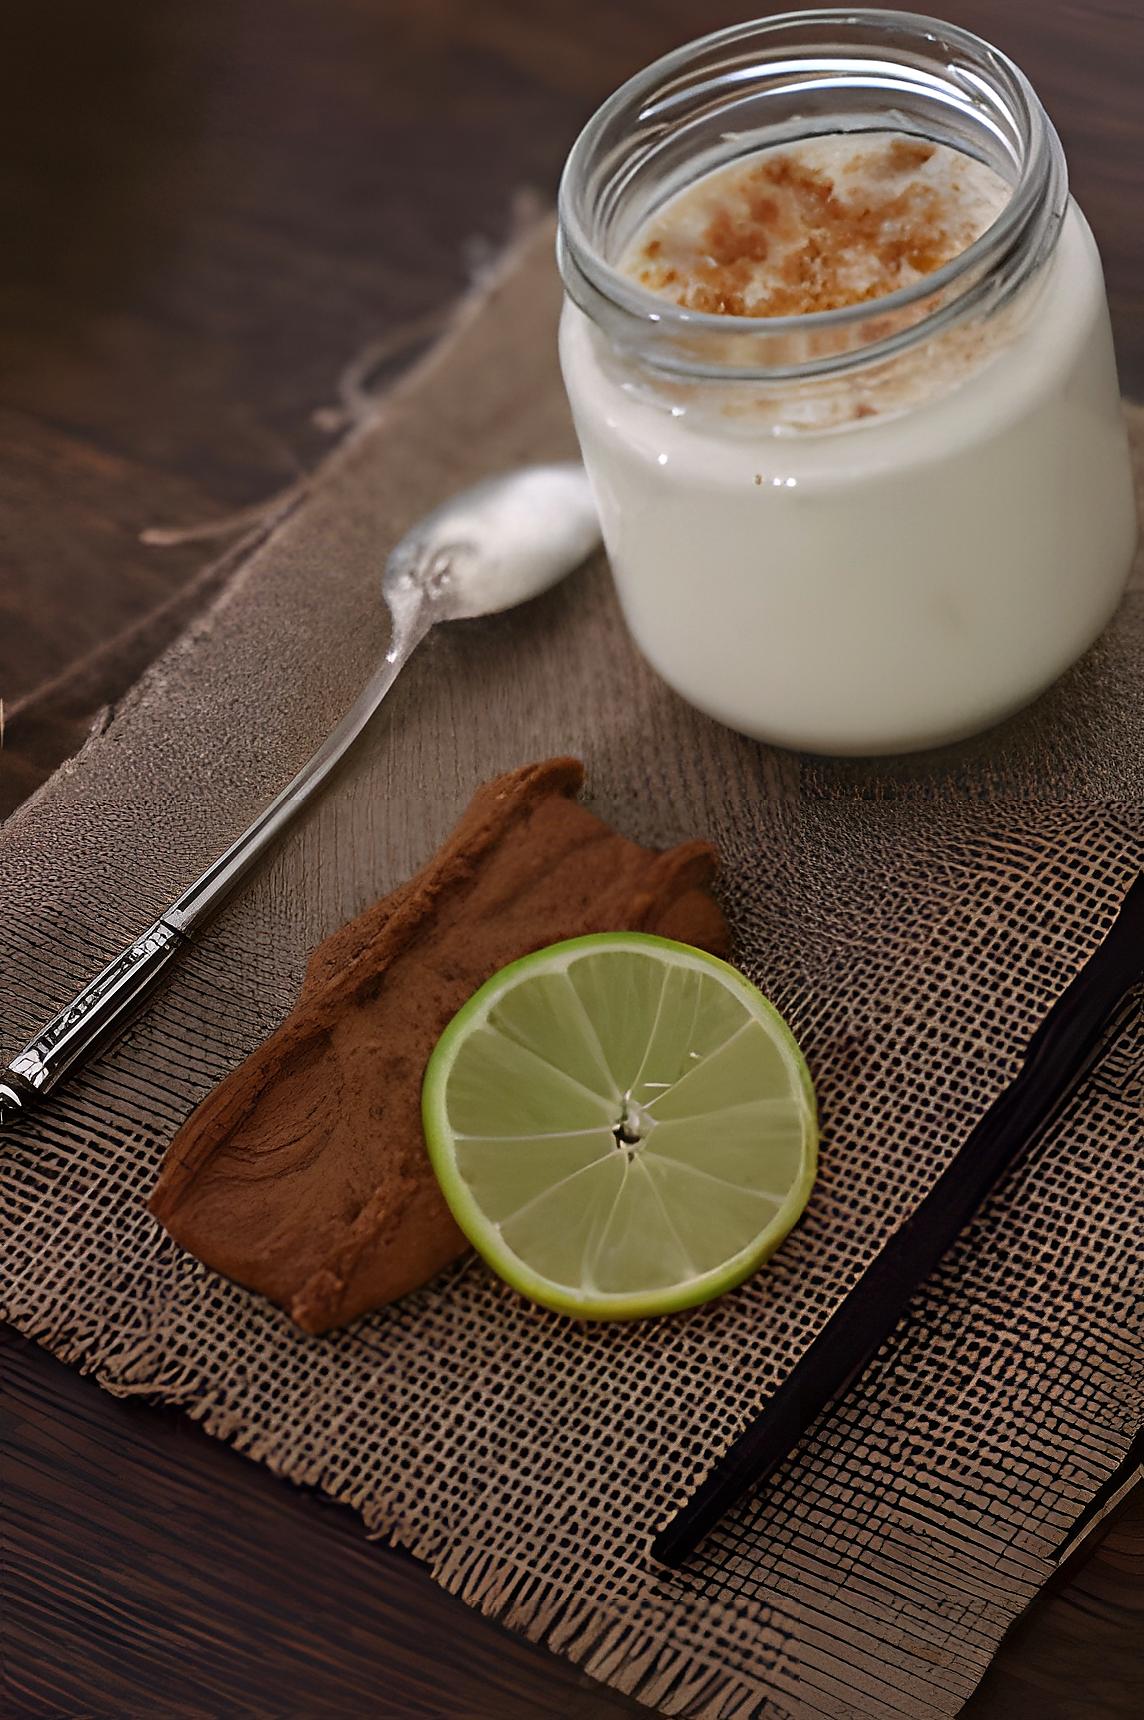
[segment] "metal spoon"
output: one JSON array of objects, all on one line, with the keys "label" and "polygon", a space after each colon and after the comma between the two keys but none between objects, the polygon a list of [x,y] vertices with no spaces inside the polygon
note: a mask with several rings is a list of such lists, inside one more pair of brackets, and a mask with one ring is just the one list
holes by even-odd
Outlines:
[{"label": "metal spoon", "polygon": [[371,719],[415,648],[438,622],[489,615],[514,607],[558,582],[580,564],[599,542],[599,526],[584,470],[577,463],[529,467],[481,482],[442,505],[414,527],[389,555],[381,589],[392,619],[391,642],[386,656],[357,699],[315,754],[237,840],[134,942],[115,958],[0,1073],[0,1129],[24,1117],[73,1069],[110,1040],[184,946],[239,883],[328,776]]}]

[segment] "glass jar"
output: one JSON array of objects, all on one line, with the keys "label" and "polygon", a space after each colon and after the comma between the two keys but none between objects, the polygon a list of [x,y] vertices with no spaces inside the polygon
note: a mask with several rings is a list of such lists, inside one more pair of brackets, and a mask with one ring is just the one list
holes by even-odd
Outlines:
[{"label": "glass jar", "polygon": [[[567,296],[561,327],[561,363],[623,610],[638,646],[660,675],[693,704],[736,729],[779,744],[829,753],[887,753],[946,743],[991,724],[1036,696],[1091,644],[1116,609],[1137,541],[1133,492],[1100,261],[1089,227],[1069,195],[1061,144],[1027,79],[1004,55],[962,29],[905,13],[829,10],[786,15],[727,29],[672,53],[629,81],[600,108],[573,147],[561,185],[558,253]],[[810,314],[772,318],[698,313],[653,293],[616,265],[647,216],[699,176],[767,147],[830,134],[878,131],[949,145],[988,165],[1012,187],[1000,215],[968,249],[922,279],[878,300]]]}]

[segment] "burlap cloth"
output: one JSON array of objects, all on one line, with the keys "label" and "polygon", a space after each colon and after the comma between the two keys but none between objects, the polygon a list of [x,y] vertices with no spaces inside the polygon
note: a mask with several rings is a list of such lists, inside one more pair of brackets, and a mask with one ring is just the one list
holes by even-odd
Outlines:
[{"label": "burlap cloth", "polygon": [[[700,1716],[953,1714],[975,1685],[1003,1631],[1052,1569],[1052,1550],[1127,1450],[1141,1408],[1144,1343],[1139,1321],[1144,1031],[1140,1009],[1050,1137],[994,1197],[874,1367],[760,1498],[738,1510],[685,1572],[667,1575],[647,1559],[648,1537],[760,1404],[1003,1085],[1045,1009],[1098,942],[1144,856],[1144,591],[1139,577],[1104,640],[1036,709],[967,747],[910,761],[825,763],[761,748],[712,725],[678,702],[635,658],[600,563],[517,616],[445,630],[417,658],[372,734],[129,1034],[4,1151],[7,1311],[16,1324],[116,1392],[172,1401],[260,1462],[357,1508],[369,1527],[421,1556],[447,1589],[665,1712]],[[527,759],[570,750],[587,758],[594,806],[623,830],[649,843],[705,833],[719,846],[740,961],[794,1022],[817,1079],[825,1125],[821,1175],[804,1222],[764,1272],[719,1303],[666,1322],[586,1329],[526,1305],[471,1258],[407,1300],[326,1339],[302,1337],[281,1314],[177,1251],[144,1210],[164,1146],[192,1105],[284,1015],[315,942],[413,869],[445,834],[478,781]],[[199,871],[302,760],[351,697],[387,642],[377,583],[387,546],[427,506],[481,473],[573,447],[552,349],[558,294],[547,229],[522,246],[483,301],[468,304],[452,335],[325,464],[305,502],[244,559],[215,603],[142,680],[88,745],[10,822],[0,844],[3,1045],[8,1053]]]}]

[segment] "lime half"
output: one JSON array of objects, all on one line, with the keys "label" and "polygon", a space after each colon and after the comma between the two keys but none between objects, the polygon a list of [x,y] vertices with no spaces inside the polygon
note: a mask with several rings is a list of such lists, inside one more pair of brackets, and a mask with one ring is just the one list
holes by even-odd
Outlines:
[{"label": "lime half", "polygon": [[789,1028],[762,994],[729,965],[696,949],[648,935],[620,933],[584,937],[552,946],[508,966],[485,984],[449,1024],[429,1060],[423,1094],[423,1117],[430,1158],[451,1212],[472,1244],[502,1279],[540,1304],[583,1319],[631,1318],[665,1313],[709,1300],[738,1284],[771,1254],[801,1214],[814,1181],[817,1152],[816,1107],[808,1069]]}]

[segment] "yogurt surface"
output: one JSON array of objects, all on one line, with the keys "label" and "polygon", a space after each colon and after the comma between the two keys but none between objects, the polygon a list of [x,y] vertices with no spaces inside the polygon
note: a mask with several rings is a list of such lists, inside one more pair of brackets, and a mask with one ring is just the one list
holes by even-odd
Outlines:
[{"label": "yogurt surface", "polygon": [[837,133],[760,151],[699,178],[660,208],[637,231],[620,260],[621,269],[650,290],[696,312],[752,317],[806,315],[877,299],[914,284],[968,248],[994,221],[1009,199],[1010,186],[987,165],[948,146],[898,133]]}]

